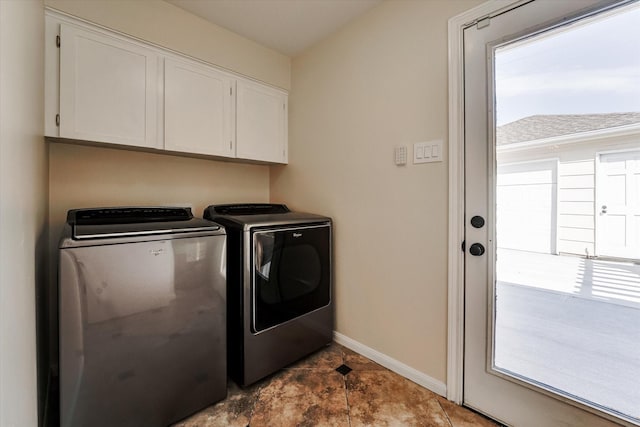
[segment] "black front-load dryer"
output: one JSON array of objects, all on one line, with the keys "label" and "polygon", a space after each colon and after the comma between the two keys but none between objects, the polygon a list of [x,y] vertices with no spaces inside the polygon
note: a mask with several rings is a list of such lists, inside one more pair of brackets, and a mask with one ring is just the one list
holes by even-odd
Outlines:
[{"label": "black front-load dryer", "polygon": [[333,327],[332,276],[332,223],[330,218],[313,214],[293,212],[282,204],[236,204],[232,205],[212,205],[205,210],[204,217],[225,226],[227,233],[228,364],[230,377],[241,386],[247,386],[332,342]]}]

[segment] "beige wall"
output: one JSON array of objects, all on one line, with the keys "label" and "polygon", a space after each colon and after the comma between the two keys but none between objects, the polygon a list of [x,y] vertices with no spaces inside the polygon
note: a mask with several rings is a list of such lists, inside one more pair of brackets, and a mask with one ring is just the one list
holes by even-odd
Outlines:
[{"label": "beige wall", "polygon": [[201,216],[205,207],[213,203],[227,203],[249,201],[265,202],[269,200],[268,180],[269,172],[266,166],[214,161],[161,154],[155,154],[98,147],[59,143],[49,143],[50,161],[49,181],[51,206],[52,244],[55,248],[68,209],[83,207],[143,205],[167,205],[192,206],[194,215]]},{"label": "beige wall", "polygon": [[44,0],[47,6],[109,28],[188,55],[233,71],[288,90],[290,86],[290,59],[286,56],[206,21],[162,0]]},{"label": "beige wall", "polygon": [[36,347],[36,304],[40,305],[40,294],[46,261],[45,255],[47,194],[46,177],[46,147],[43,141],[43,8],[41,0],[19,1],[0,1],[0,239],[0,426],[36,426],[38,418],[37,404]]},{"label": "beige wall", "polygon": [[[447,317],[447,144],[447,19],[475,6],[481,1],[413,1],[395,0],[383,3],[339,32],[293,60],[290,105],[289,166],[271,169],[271,198],[275,201],[285,201],[293,208],[331,215],[335,221],[335,290],[337,331],[404,363],[443,383],[446,379]],[[443,162],[418,165],[395,166],[393,159],[394,145],[407,145],[412,156],[412,143],[433,139],[445,139]]]}]

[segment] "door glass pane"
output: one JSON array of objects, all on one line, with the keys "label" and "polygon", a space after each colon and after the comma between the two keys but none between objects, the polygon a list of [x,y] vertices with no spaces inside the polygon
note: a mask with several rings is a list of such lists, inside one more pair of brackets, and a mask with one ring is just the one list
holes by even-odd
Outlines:
[{"label": "door glass pane", "polygon": [[506,375],[636,422],[640,422],[640,221],[640,160],[640,5],[636,3],[494,49],[495,108],[496,208],[496,258],[494,302],[493,368]]}]

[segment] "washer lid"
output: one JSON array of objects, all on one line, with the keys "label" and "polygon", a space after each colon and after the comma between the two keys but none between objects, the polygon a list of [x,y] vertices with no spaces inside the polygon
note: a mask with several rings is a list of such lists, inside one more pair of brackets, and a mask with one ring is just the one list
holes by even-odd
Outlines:
[{"label": "washer lid", "polygon": [[108,208],[99,208],[77,209],[68,211],[67,220],[70,224],[83,225],[129,224],[134,223],[156,222],[185,221],[192,219],[193,216],[190,208],[186,207],[110,207]]},{"label": "washer lid", "polygon": [[109,208],[76,209],[68,211],[67,220],[72,230],[71,237],[75,240],[93,239],[115,237],[136,236],[205,231],[214,231],[220,229],[219,225],[206,220],[194,218],[190,208],[176,207],[115,207]]}]

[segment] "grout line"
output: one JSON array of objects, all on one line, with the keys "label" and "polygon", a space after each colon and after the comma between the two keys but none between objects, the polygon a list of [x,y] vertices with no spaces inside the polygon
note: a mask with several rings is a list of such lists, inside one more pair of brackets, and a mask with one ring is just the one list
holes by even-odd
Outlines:
[{"label": "grout line", "polygon": [[349,403],[349,399],[348,395],[349,395],[347,384],[346,376],[343,376],[344,385],[345,393],[345,398],[347,410],[347,416],[349,427],[351,427],[350,407]]},{"label": "grout line", "polygon": [[448,422],[450,427],[453,427],[453,424],[447,412],[440,402],[439,399],[435,398],[434,398],[444,414]]},{"label": "grout line", "polygon": [[[343,375],[343,380],[345,395],[345,400],[347,411],[347,418],[349,427],[353,426],[352,425],[351,423],[350,410],[349,399],[348,395],[349,395],[347,384],[347,380],[346,375]],[[344,351],[341,347],[340,352],[341,352],[342,364],[346,365],[346,359]]]}]

